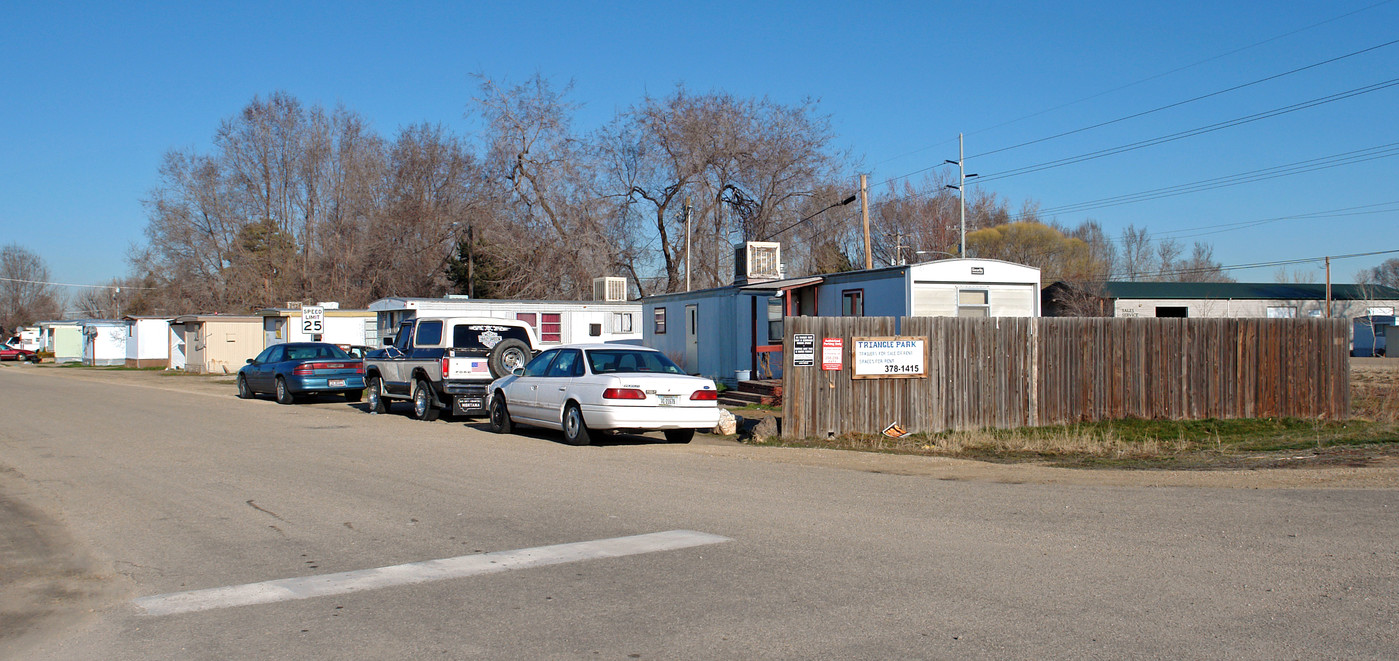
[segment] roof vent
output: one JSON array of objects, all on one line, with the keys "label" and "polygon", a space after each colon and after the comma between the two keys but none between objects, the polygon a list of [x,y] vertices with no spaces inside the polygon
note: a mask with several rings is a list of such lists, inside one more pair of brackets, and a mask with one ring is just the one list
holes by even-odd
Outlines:
[{"label": "roof vent", "polygon": [[626,277],[598,277],[593,279],[593,299],[600,301],[624,301],[628,299]]}]

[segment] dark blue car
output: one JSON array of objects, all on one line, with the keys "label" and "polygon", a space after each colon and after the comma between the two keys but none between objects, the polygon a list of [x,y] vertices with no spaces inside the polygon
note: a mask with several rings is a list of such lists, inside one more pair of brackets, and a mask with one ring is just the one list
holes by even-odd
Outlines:
[{"label": "dark blue car", "polygon": [[298,396],[313,394],[340,394],[349,402],[359,402],[365,385],[363,363],[335,345],[315,342],[273,344],[239,370],[237,381],[238,397],[246,399],[254,397],[259,393],[272,393],[280,404],[292,404]]}]

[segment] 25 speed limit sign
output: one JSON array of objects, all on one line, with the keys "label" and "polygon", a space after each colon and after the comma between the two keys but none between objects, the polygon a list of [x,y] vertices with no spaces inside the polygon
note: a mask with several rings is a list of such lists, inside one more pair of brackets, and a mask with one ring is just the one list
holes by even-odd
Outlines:
[{"label": "25 speed limit sign", "polygon": [[302,313],[302,331],[307,334],[314,335],[318,335],[323,334],[324,318],[324,308],[317,306],[315,307],[303,307],[301,311]]}]

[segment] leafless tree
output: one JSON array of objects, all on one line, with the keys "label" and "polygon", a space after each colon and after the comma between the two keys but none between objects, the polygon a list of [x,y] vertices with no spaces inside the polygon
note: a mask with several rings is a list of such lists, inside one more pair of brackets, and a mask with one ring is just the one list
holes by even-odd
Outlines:
[{"label": "leafless tree", "polygon": [[47,266],[39,256],[16,243],[12,243],[0,248],[0,330],[11,332],[17,326],[60,317],[61,310],[60,297],[56,287],[49,283],[50,275]]}]

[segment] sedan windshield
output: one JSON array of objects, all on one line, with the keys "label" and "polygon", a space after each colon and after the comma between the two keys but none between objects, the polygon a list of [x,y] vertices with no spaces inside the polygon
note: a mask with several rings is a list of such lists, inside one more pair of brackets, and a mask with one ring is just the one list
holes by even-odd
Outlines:
[{"label": "sedan windshield", "polygon": [[682,370],[663,354],[657,351],[652,351],[629,349],[593,349],[586,352],[591,369],[594,374],[621,373],[636,373],[647,372],[652,373],[685,374]]}]

